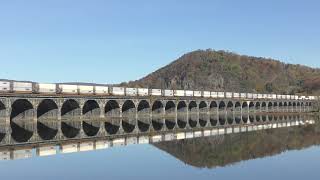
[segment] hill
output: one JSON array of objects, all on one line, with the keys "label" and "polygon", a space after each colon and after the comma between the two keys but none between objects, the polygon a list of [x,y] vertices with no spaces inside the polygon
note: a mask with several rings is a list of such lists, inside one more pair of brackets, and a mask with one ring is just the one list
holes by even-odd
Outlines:
[{"label": "hill", "polygon": [[204,50],[198,50],[184,55],[170,64],[154,72],[139,80],[120,84],[126,86],[144,87],[155,88],[188,89],[208,90],[215,91],[234,91],[247,92],[270,93],[299,94],[299,93],[318,94],[320,91],[320,69],[299,65],[287,64],[276,60],[259,57],[246,56],[224,51]]}]

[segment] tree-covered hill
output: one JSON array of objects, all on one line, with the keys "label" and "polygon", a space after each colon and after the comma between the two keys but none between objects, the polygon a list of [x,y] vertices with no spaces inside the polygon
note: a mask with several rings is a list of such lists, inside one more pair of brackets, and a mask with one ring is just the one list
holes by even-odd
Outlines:
[{"label": "tree-covered hill", "polygon": [[279,61],[265,58],[240,55],[231,52],[208,50],[197,50],[186,54],[170,64],[156,71],[137,81],[131,81],[122,85],[142,87],[159,88],[186,89],[211,90],[214,91],[239,91],[248,92],[271,93],[270,92],[291,94],[296,93],[310,93],[315,94],[320,92],[320,69],[312,68],[301,65],[286,64]]}]

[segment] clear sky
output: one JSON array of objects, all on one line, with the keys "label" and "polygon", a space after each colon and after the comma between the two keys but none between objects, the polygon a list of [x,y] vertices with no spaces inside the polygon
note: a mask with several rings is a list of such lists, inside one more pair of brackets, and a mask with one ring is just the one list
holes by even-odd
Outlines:
[{"label": "clear sky", "polygon": [[46,82],[67,82],[71,81],[105,83],[114,83],[138,79],[176,59],[183,54],[193,50],[210,48],[218,50],[226,50],[249,55],[275,58],[289,63],[302,64],[320,68],[319,54],[320,50],[320,0],[267,0],[263,1],[251,0],[151,0],[40,0],[0,0],[0,59],[1,65],[0,78]]}]

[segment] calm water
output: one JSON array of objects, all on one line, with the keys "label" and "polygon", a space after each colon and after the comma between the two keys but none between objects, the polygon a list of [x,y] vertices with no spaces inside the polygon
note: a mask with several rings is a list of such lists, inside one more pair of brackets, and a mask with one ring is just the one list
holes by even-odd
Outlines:
[{"label": "calm water", "polygon": [[291,179],[319,179],[318,171],[320,164],[320,126],[317,119],[315,124],[286,127],[234,134],[169,141],[150,144],[131,145],[92,151],[66,154],[58,153],[57,155],[42,157],[35,156],[36,151],[32,149],[33,157],[31,158],[16,160],[6,160],[0,161],[0,175],[1,179],[80,179],[95,179],[99,178],[108,179],[126,179],[130,178],[137,179],[218,179]]}]

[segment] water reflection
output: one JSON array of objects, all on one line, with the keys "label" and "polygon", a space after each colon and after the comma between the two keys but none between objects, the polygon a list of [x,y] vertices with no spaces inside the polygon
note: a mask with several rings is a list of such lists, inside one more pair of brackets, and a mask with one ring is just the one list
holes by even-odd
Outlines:
[{"label": "water reflection", "polygon": [[[281,117],[287,121],[278,122],[270,121],[276,116],[268,116],[265,124],[251,124],[223,127],[212,127],[193,129],[182,129],[178,130],[143,134],[139,133],[122,136],[97,137],[88,139],[72,140],[43,141],[41,142],[16,145],[4,145],[0,147],[0,160],[31,158],[35,152],[37,156],[45,156],[54,155],[60,153],[70,153],[97,150],[120,146],[135,144],[143,144],[150,143],[155,147],[164,151],[187,164],[197,167],[202,167],[213,168],[219,166],[223,166],[245,160],[274,155],[287,150],[305,148],[316,144],[320,144],[320,130],[317,116],[313,115],[306,115],[302,116],[292,115],[285,115]],[[99,127],[101,124],[92,123],[84,126],[94,126],[93,130]],[[245,118],[250,119],[250,115],[244,115],[237,118],[241,119]],[[70,136],[74,135],[72,130]],[[97,133],[96,131],[91,133]]]}]

